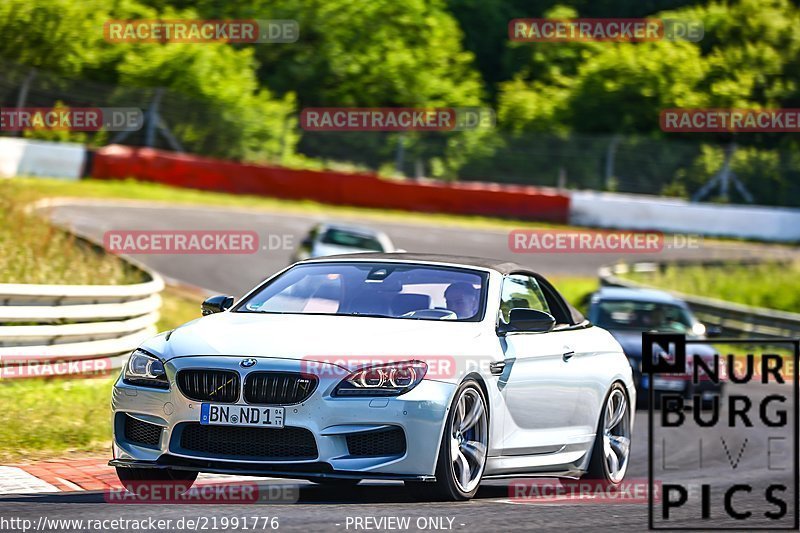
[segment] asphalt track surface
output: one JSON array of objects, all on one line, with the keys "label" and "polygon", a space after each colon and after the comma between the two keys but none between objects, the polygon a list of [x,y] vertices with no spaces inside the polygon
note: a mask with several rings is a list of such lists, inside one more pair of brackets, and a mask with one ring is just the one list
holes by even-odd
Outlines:
[{"label": "asphalt track surface", "polygon": [[[377,530],[490,532],[548,530],[568,531],[607,530],[644,531],[648,526],[648,506],[646,502],[599,501],[594,497],[534,501],[510,488],[508,481],[486,481],[470,502],[419,502],[406,492],[402,484],[390,482],[367,482],[350,489],[320,487],[303,481],[267,480],[260,490],[267,491],[269,485],[289,485],[299,499],[293,503],[216,504],[107,504],[104,493],[84,492],[67,494],[0,497],[0,517],[30,520],[35,525],[40,519],[113,520],[169,519],[173,521],[165,531],[202,530],[177,528],[180,519],[203,520],[208,529],[226,519],[249,517],[251,531],[253,517],[259,517],[259,529],[265,517],[278,519],[280,531],[372,531]],[[660,521],[661,506],[657,500],[654,507],[656,527],[692,527],[710,530],[716,527],[790,527],[797,507],[797,494],[794,489],[790,447],[767,442],[771,436],[791,438],[791,431],[784,427],[769,434],[761,425],[754,428],[698,428],[690,422],[679,429],[656,430],[654,457],[655,479],[688,487],[689,503],[674,512],[669,523]],[[733,499],[736,511],[750,511],[758,516],[777,507],[765,502],[765,489],[770,484],[780,483],[789,488],[780,498],[787,503],[788,516],[775,524],[762,519],[750,523],[735,522],[725,514],[721,488],[739,483],[749,484],[754,491],[750,494],[738,493]],[[632,486],[642,487],[648,476],[647,445],[648,411],[638,411],[634,430],[631,461],[627,477]],[[791,385],[746,385],[748,396],[756,403],[768,393],[790,393]],[[700,486],[703,482],[712,484],[709,520],[700,520]],[[373,521],[393,517],[410,520],[409,528],[376,527],[376,522],[361,522],[365,526],[356,528],[357,519]],[[704,442],[702,466],[699,459],[700,440]],[[432,520],[438,520],[444,527],[428,527]],[[65,528],[58,531],[82,531],[76,528]]]},{"label": "asphalt track surface", "polygon": [[[319,487],[306,482],[268,480],[263,483],[299,486],[299,500],[295,503],[231,505],[206,504],[130,505],[105,503],[103,493],[82,492],[68,494],[0,497],[0,518],[22,518],[37,524],[41,517],[67,519],[172,519],[167,531],[204,530],[198,527],[177,529],[179,518],[202,519],[208,530],[246,530],[220,527],[222,517],[278,517],[280,531],[312,531],[439,530],[493,532],[556,529],[560,531],[611,530],[642,531],[648,528],[648,504],[641,502],[611,503],[590,497],[540,501],[513,498],[509,491],[509,481],[486,481],[473,501],[460,503],[417,502],[399,483],[371,482],[349,489]],[[700,428],[689,422],[681,428],[655,432],[653,460],[657,479],[690,486],[690,502],[681,510],[675,511],[669,524],[659,523],[660,504],[656,502],[656,526],[709,528],[723,526],[752,527],[731,521],[725,513],[722,496],[717,489],[711,491],[710,520],[700,520],[699,500],[702,482],[719,486],[745,482],[753,486],[752,494],[735,496],[736,507],[759,515],[776,507],[764,501],[765,485],[782,482],[789,490],[780,496],[788,503],[788,515],[778,523],[758,522],[773,527],[791,525],[798,497],[793,484],[791,426],[769,432],[757,424],[755,429],[722,427]],[[298,214],[241,212],[203,208],[158,208],[90,206],[62,206],[53,210],[53,219],[99,238],[110,229],[254,229],[263,237],[268,234],[293,234],[298,239],[318,219]],[[570,254],[518,256],[508,250],[506,232],[424,226],[409,223],[368,221],[370,225],[385,230],[401,248],[417,251],[493,256],[528,263],[547,275],[594,275],[598,266],[614,261],[617,257]],[[137,258],[169,277],[237,296],[265,277],[287,264],[290,251],[280,250],[245,256],[141,255]],[[628,481],[645,484],[648,477],[648,413],[637,411]],[[782,250],[757,246],[709,246],[696,250],[667,250],[669,257],[733,257],[782,254]],[[777,392],[791,396],[789,386],[751,384],[744,390],[757,408],[764,395]],[[394,523],[375,523],[382,517],[397,517],[411,520],[407,529]],[[429,518],[443,521],[441,527],[417,527]],[[796,420],[796,412],[789,406],[789,421]],[[73,526],[58,531],[81,531]],[[769,440],[777,435],[789,441]]]},{"label": "asphalt track surface", "polygon": [[[666,236],[663,251],[659,253],[517,253],[509,249],[508,231],[452,226],[436,222],[429,225],[415,221],[376,219],[365,215],[361,217],[265,211],[204,207],[151,206],[145,203],[106,204],[102,203],[88,203],[84,205],[65,205],[52,207],[51,217],[55,221],[101,241],[106,231],[161,230],[232,230],[257,232],[262,250],[253,254],[172,255],[138,254],[133,256],[167,277],[238,297],[267,277],[289,264],[293,249],[315,223],[326,221],[364,225],[385,231],[398,248],[413,252],[477,256],[519,262],[547,276],[595,276],[599,268],[622,259],[637,261],[672,259],[718,259],[799,257],[792,248],[744,243],[727,243],[699,241],[699,245],[691,248]],[[294,244],[290,249],[270,249],[270,241],[282,241],[285,237]]]}]

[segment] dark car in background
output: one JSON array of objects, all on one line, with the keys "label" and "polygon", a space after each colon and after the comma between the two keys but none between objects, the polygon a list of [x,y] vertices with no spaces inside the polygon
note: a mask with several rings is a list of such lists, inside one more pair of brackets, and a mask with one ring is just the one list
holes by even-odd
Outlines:
[{"label": "dark car in background", "polygon": [[[698,320],[685,302],[666,292],[656,290],[613,287],[603,287],[591,296],[588,317],[591,322],[609,331],[621,345],[632,367],[640,405],[646,405],[651,385],[648,375],[642,373],[642,332],[653,332],[685,334],[688,339],[702,339],[719,334],[718,328],[707,327]],[[701,395],[703,408],[710,406],[714,397],[722,394],[723,384],[717,384],[706,378],[697,385],[692,384],[691,371],[687,369],[687,374],[664,374],[654,377],[652,385],[658,399],[664,393],[679,393],[689,402],[695,394]],[[701,356],[712,367],[716,348],[709,344],[687,344],[687,361],[691,361],[693,355]]]}]

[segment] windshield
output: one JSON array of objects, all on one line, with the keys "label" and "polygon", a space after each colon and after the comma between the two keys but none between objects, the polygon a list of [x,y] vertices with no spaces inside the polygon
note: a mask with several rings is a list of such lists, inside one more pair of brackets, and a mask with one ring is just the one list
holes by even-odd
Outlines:
[{"label": "windshield", "polygon": [[695,321],[690,313],[684,308],[676,305],[650,302],[630,301],[600,301],[596,313],[596,325],[608,329],[626,329],[648,331],[686,333],[691,332]]},{"label": "windshield", "polygon": [[385,251],[379,241],[375,238],[371,236],[351,232],[346,230],[336,229],[328,229],[321,238],[321,243],[326,244],[354,248],[380,252]]},{"label": "windshield", "polygon": [[237,312],[343,315],[435,320],[479,321],[484,315],[487,274],[467,269],[391,263],[343,262],[297,265],[253,294],[237,307]]}]

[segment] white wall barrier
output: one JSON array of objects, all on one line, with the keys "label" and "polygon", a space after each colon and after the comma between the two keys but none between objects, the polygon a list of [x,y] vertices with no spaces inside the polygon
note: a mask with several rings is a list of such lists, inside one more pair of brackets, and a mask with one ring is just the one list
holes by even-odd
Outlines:
[{"label": "white wall barrier", "polygon": [[62,178],[74,180],[80,179],[82,175],[87,156],[86,148],[80,144],[44,141],[7,137],[0,137],[0,177],[31,176],[38,176]]},{"label": "white wall barrier", "polygon": [[800,241],[800,209],[752,206],[707,204],[691,203],[683,200],[640,195],[593,192],[589,191],[574,191],[571,195],[570,220],[571,224],[606,228],[662,231],[672,233],[685,233],[790,242]]}]

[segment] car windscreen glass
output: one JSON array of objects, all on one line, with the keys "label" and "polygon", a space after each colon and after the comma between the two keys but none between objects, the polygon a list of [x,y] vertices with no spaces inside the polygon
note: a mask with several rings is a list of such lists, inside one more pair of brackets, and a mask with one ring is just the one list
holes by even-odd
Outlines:
[{"label": "car windscreen glass", "polygon": [[596,325],[608,329],[625,329],[649,331],[686,333],[691,331],[695,321],[686,309],[677,305],[653,302],[635,301],[623,301],[607,300],[598,302]]},{"label": "car windscreen glass", "polygon": [[361,234],[339,229],[328,229],[321,238],[320,242],[324,244],[381,252],[385,251],[379,241],[374,237],[367,235]]},{"label": "car windscreen glass", "polygon": [[394,263],[331,262],[327,263],[297,265],[270,282],[237,306],[235,312],[248,312],[368,316],[431,320],[479,321],[484,315],[486,297],[487,273],[466,269]]}]

